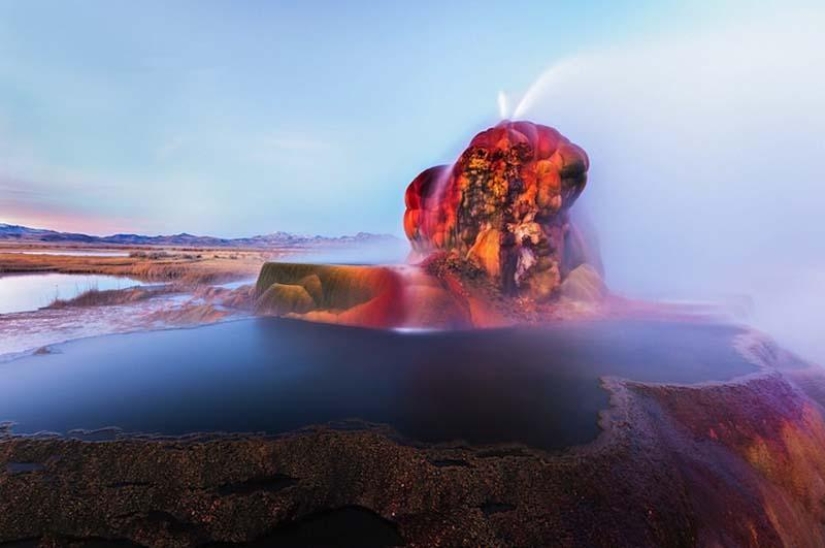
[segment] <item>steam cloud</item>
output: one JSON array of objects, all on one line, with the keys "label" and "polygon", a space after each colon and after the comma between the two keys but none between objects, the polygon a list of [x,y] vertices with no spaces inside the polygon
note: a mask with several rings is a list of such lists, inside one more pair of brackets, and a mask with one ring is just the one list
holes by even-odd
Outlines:
[{"label": "steam cloud", "polygon": [[583,146],[591,158],[590,184],[576,208],[584,208],[599,232],[608,279],[612,289],[631,296],[700,299],[739,299],[752,305],[748,320],[802,354],[825,364],[825,136],[825,19],[821,13],[795,13],[783,18],[688,38],[669,38],[637,46],[574,57],[549,68],[525,94],[514,110],[514,117],[552,125]]}]

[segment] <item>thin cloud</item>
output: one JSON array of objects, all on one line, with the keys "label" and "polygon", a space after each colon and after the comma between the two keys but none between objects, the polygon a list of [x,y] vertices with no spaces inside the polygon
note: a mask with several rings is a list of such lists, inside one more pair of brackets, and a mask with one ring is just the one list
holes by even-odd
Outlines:
[{"label": "thin cloud", "polygon": [[288,134],[280,134],[265,137],[262,142],[263,147],[275,150],[295,152],[315,152],[328,151],[334,149],[333,144],[328,141],[308,136]]},{"label": "thin cloud", "polygon": [[332,156],[341,154],[342,150],[338,144],[331,140],[303,133],[280,132],[249,138],[246,145],[240,149],[240,153],[250,161],[264,165],[279,168],[294,167],[299,166],[303,169],[319,166],[318,158],[323,155],[327,160]]},{"label": "thin cloud", "polygon": [[180,151],[186,142],[182,136],[176,136],[164,143],[157,149],[156,156],[161,160],[166,160],[170,158]]},{"label": "thin cloud", "polygon": [[0,183],[0,195],[6,195],[11,194],[16,196],[39,197],[43,197],[47,195],[46,191],[38,190],[34,190],[27,188],[22,188],[6,184]]}]

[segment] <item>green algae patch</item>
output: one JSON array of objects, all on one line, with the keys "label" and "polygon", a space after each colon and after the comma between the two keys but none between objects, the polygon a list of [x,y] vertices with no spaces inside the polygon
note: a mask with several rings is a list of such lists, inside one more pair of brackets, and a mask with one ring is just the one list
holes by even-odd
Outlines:
[{"label": "green algae patch", "polygon": [[274,263],[267,263],[262,267],[256,287],[256,309],[259,314],[278,316],[298,316],[325,321],[380,326],[392,326],[398,323],[403,312],[401,293],[402,286],[398,273],[389,268],[372,266],[334,265],[294,263]]},{"label": "green algae patch", "polygon": [[316,309],[316,304],[313,298],[304,287],[297,285],[291,285],[274,283],[261,295],[256,304],[256,311],[259,313],[275,315],[298,314],[304,314]]}]

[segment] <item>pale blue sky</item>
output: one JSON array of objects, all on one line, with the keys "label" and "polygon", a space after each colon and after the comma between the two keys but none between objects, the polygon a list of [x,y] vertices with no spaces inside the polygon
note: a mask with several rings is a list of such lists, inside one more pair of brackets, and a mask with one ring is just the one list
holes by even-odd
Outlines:
[{"label": "pale blue sky", "polygon": [[[391,2],[336,1],[320,2],[69,0],[0,0],[0,221],[96,233],[131,231],[150,233],[194,232],[225,236],[249,235],[280,230],[334,235],[362,231],[401,233],[402,195],[407,183],[424,167],[453,160],[471,135],[497,121],[496,96],[501,89],[518,98],[547,67],[573,56],[660,41],[662,37],[689,36],[755,18],[768,18],[782,3],[728,2],[609,1],[587,2],[519,1]],[[576,139],[576,116],[565,116],[561,131]]]}]

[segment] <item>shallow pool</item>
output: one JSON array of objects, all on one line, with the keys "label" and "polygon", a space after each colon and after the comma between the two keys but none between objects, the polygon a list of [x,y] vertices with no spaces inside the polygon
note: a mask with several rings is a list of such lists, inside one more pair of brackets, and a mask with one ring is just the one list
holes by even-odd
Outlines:
[{"label": "shallow pool", "polygon": [[46,306],[58,299],[68,300],[92,289],[103,290],[120,289],[142,285],[142,282],[127,278],[101,275],[83,275],[52,273],[44,274],[0,275],[0,314],[5,314],[35,310]]},{"label": "shallow pool", "polygon": [[756,371],[731,348],[731,338],[740,331],[729,326],[627,321],[573,323],[547,327],[454,332],[404,333],[353,328],[262,317],[198,328],[101,337],[63,344],[55,354],[34,356],[0,364],[0,420],[16,421],[15,432],[66,431],[117,426],[127,431],[176,435],[194,432],[286,432],[310,425],[352,419],[389,424],[405,437],[426,442],[465,441],[472,444],[520,443],[546,449],[559,449],[593,440],[599,432],[598,413],[609,406],[609,394],[600,386],[600,376],[613,375],[641,381],[690,383],[726,379]]}]

